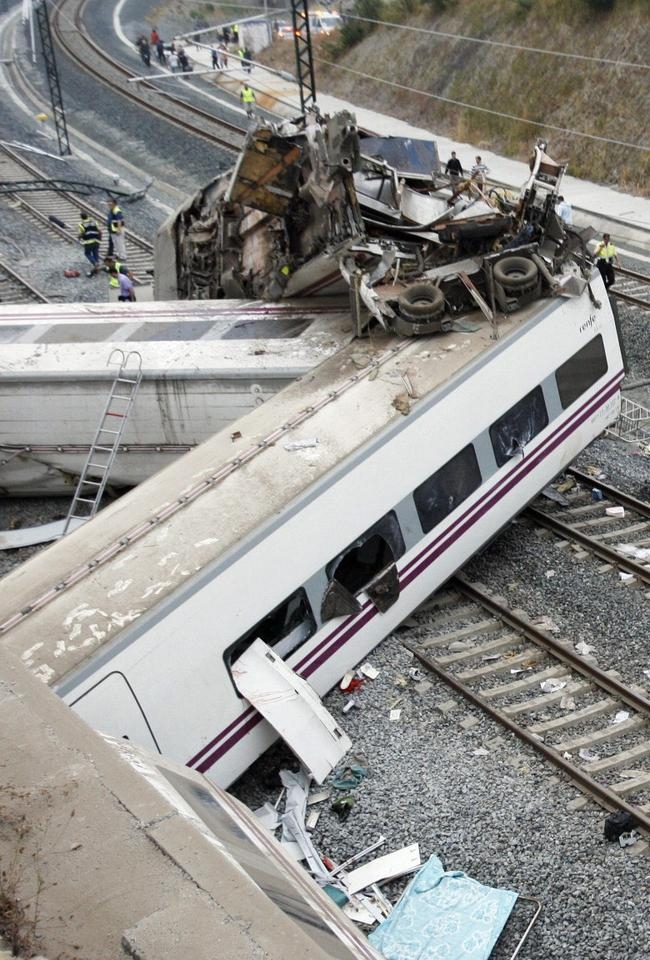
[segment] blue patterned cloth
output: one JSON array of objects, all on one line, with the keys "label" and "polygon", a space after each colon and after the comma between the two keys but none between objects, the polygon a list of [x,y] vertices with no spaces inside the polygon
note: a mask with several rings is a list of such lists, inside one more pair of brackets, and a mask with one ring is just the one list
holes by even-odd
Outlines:
[{"label": "blue patterned cloth", "polygon": [[388,960],[487,960],[505,924],[517,898],[517,892],[486,887],[459,871],[445,872],[439,858],[433,855],[414,877],[391,914],[369,937],[369,941]]}]

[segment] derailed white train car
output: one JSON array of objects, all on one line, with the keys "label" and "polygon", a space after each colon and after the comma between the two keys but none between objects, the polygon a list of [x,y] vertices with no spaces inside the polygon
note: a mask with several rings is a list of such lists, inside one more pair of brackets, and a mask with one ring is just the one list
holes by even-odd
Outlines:
[{"label": "derailed white train car", "polygon": [[222,432],[110,506],[96,518],[7,577],[0,597],[0,627],[5,641],[93,727],[118,737],[127,737],[228,785],[275,740],[275,732],[237,691],[231,670],[239,655],[259,636],[321,695],[488,541],[617,416],[624,370],[616,324],[598,274],[579,296],[538,299],[494,324],[477,320],[471,332],[456,331],[425,339],[378,338],[356,342],[238,422],[238,433]]}]

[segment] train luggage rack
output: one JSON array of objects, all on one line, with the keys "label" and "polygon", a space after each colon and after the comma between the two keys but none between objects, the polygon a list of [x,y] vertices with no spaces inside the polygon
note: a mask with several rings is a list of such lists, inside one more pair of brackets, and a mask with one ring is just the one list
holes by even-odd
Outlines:
[{"label": "train luggage rack", "polygon": [[563,539],[566,544],[573,542],[605,562],[600,569],[604,574],[616,569],[627,586],[650,584],[650,504],[633,497],[593,476],[572,468],[565,473],[576,480],[575,487],[563,493],[567,505],[558,507],[549,501],[544,503],[543,498],[538,498],[537,505],[529,507],[524,513],[538,525],[544,527]]},{"label": "train luggage rack", "polygon": [[570,778],[580,790],[607,810],[623,809],[631,814],[637,827],[650,833],[650,769],[638,767],[650,757],[650,700],[644,688],[625,686],[614,672],[601,670],[589,656],[581,655],[570,642],[554,637],[547,621],[533,622],[519,611],[509,610],[501,599],[459,575],[415,612],[417,624],[402,641],[426,669],[434,674],[521,739]]}]

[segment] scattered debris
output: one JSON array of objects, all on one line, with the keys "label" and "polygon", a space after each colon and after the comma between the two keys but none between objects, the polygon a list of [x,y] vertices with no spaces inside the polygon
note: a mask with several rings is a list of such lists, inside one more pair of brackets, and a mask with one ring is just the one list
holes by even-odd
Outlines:
[{"label": "scattered debris", "polygon": [[601,756],[595,751],[587,748],[583,748],[579,750],[579,757],[586,762],[593,762],[598,760]]},{"label": "scattered debris", "polygon": [[634,574],[622,571],[619,571],[619,579],[623,582],[627,582],[631,581],[635,579]]},{"label": "scattered debris", "polygon": [[230,438],[233,442],[241,438],[243,436],[242,435],[241,431],[237,430],[238,431],[235,431],[230,434]]},{"label": "scattered debris", "polygon": [[345,882],[349,894],[353,894],[379,881],[396,878],[417,870],[421,865],[421,860],[418,842],[371,861],[348,873]]},{"label": "scattered debris", "polygon": [[474,750],[473,753],[474,756],[481,757],[489,756],[489,751],[483,747],[479,747]]},{"label": "scattered debris", "polygon": [[635,824],[631,814],[623,810],[617,810],[608,815],[604,823],[604,835],[605,839],[611,842],[619,839],[621,835],[629,833],[635,828]]},{"label": "scattered debris", "polygon": [[635,829],[631,830],[632,831],[622,833],[618,838],[620,847],[625,847],[633,845],[639,840],[641,835],[639,831]]},{"label": "scattered debris", "polygon": [[559,483],[553,484],[554,489],[559,493],[563,494],[576,487],[576,480],[571,475]]},{"label": "scattered debris", "polygon": [[576,709],[576,705],[575,701],[571,696],[566,695],[561,698],[560,703],[560,708],[563,709],[573,711]]},{"label": "scattered debris", "polygon": [[618,518],[623,518],[625,515],[625,507],[618,505],[614,506],[605,508],[605,512],[606,516]]},{"label": "scattered debris", "polygon": [[326,789],[315,792],[310,795],[307,800],[307,806],[309,806],[329,800],[331,796],[331,792]]},{"label": "scattered debris", "polygon": [[356,701],[354,697],[350,697],[343,707],[342,713],[343,711],[344,715],[354,708],[356,709],[360,709],[360,704]]},{"label": "scattered debris", "polygon": [[312,810],[308,815],[305,823],[307,831],[312,831],[316,826],[320,816],[321,811],[317,810]]},{"label": "scattered debris", "polygon": [[359,667],[359,671],[366,677],[371,680],[375,680],[379,675],[380,671],[369,663],[370,662],[365,662]]},{"label": "scattered debris", "polygon": [[368,775],[368,768],[362,764],[356,763],[352,763],[335,771],[333,776],[329,782],[331,786],[338,790],[344,791],[348,791],[357,787],[362,780]]},{"label": "scattered debris", "polygon": [[597,502],[603,500],[603,494],[601,490],[597,488],[592,488],[591,495],[592,501]]},{"label": "scattered debris", "polygon": [[557,503],[562,506],[567,507],[569,506],[569,500],[557,489],[552,486],[546,486],[541,490],[541,495],[552,501]]},{"label": "scattered debris", "polygon": [[278,811],[273,805],[266,801],[263,806],[253,811],[255,816],[257,817],[264,827],[271,831],[275,831],[281,824],[281,817]]},{"label": "scattered debris", "polygon": [[611,722],[613,724],[617,724],[622,723],[626,721],[630,718],[630,712],[623,710],[616,713]]},{"label": "scattered debris", "polygon": [[589,644],[584,641],[580,641],[575,644],[575,651],[581,656],[587,656],[593,652],[596,648]]},{"label": "scattered debris", "polygon": [[340,821],[344,822],[348,819],[355,802],[354,798],[350,796],[345,796],[338,799],[332,804],[330,809],[335,813]]},{"label": "scattered debris", "polygon": [[316,447],[319,442],[319,438],[305,438],[307,439],[290,441],[284,444],[284,449],[288,451],[293,451]]},{"label": "scattered debris", "polygon": [[417,667],[411,667],[408,671],[408,675],[410,679],[416,682],[420,682],[425,679],[425,675],[421,669]]},{"label": "scattered debris", "polygon": [[625,544],[621,543],[616,546],[617,551],[624,555],[639,561],[646,561],[650,560],[650,548],[644,548],[638,547],[632,544]]},{"label": "scattered debris", "polygon": [[551,678],[540,682],[540,689],[545,693],[554,693],[559,691],[566,687],[566,681],[560,680],[555,678]]},{"label": "scattered debris", "polygon": [[401,414],[405,416],[410,412],[410,401],[407,393],[400,393],[392,400],[392,406]]},{"label": "scattered debris", "polygon": [[393,709],[390,711],[389,718],[390,721],[394,722],[399,720],[401,716],[401,709]]},{"label": "scattered debris", "polygon": [[550,569],[545,572],[546,579],[550,579],[554,577],[556,572],[552,569]]}]

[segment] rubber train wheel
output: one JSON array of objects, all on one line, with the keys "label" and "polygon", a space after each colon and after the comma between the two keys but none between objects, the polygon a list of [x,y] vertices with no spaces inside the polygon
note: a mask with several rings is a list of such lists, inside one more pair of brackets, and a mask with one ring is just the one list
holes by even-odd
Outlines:
[{"label": "rubber train wheel", "polygon": [[538,279],[538,266],[531,260],[525,257],[511,256],[502,259],[495,264],[493,273],[495,280],[503,286],[504,290],[522,293],[534,288]]},{"label": "rubber train wheel", "polygon": [[418,321],[431,320],[441,315],[444,311],[445,304],[443,292],[432,283],[421,282],[413,284],[405,289],[398,299],[398,306],[400,311],[404,316]]}]

